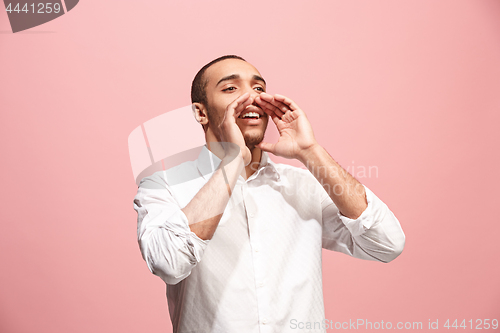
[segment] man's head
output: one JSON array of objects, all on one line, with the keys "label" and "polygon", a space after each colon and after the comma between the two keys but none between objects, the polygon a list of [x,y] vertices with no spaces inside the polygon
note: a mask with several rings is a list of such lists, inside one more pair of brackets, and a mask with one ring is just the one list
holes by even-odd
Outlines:
[{"label": "man's head", "polygon": [[[233,55],[228,55],[216,59],[207,64],[198,72],[193,81],[191,89],[191,96],[192,102],[195,108],[195,115],[198,122],[202,125],[207,137],[212,135],[220,142],[219,125],[224,118],[224,114],[227,106],[240,96],[247,92],[254,98],[259,94],[266,91],[266,84],[257,69],[240,57]],[[257,119],[253,119],[245,117],[245,110],[240,115],[236,122],[243,134],[246,144],[251,148],[262,141],[268,121],[268,115],[265,113]],[[254,102],[253,107],[261,108]]]}]

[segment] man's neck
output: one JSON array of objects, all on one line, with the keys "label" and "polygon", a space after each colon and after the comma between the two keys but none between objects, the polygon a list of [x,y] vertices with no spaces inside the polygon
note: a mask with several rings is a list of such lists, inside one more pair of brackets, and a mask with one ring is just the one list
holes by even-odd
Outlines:
[{"label": "man's neck", "polygon": [[[241,175],[246,181],[253,173],[258,170],[262,156],[262,152],[260,148],[253,146],[255,147],[249,147],[252,156],[251,161],[245,168],[243,172],[243,169]],[[215,145],[211,145],[207,139],[207,148],[213,153],[220,159],[222,159],[224,155],[224,152],[221,146]]]},{"label": "man's neck", "polygon": [[256,172],[260,165],[261,160],[262,156],[262,152],[260,148],[256,147],[252,147],[254,148],[249,148],[251,152],[252,157],[251,161],[245,168],[245,173],[246,175],[245,180],[249,178],[252,174]]}]

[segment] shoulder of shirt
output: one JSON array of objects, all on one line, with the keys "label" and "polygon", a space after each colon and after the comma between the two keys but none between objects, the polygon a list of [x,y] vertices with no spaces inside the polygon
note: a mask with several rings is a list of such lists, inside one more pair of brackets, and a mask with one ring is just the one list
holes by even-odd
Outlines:
[{"label": "shoulder of shirt", "polygon": [[273,161],[270,160],[270,164],[274,166],[274,167],[278,173],[279,174],[286,177],[289,176],[296,176],[311,177],[315,179],[308,169],[298,167],[283,163],[277,163]]},{"label": "shoulder of shirt", "polygon": [[328,194],[319,182],[311,172],[307,169],[305,167],[301,168],[287,164],[281,163],[276,163],[271,161],[276,170],[281,177],[288,180],[287,182],[291,185],[300,186],[313,186],[319,190],[316,192],[321,194],[321,201],[328,200],[329,198]]},{"label": "shoulder of shirt", "polygon": [[139,187],[148,188],[166,188],[173,185],[197,178],[200,176],[195,161],[187,161],[172,167],[166,170],[161,170],[153,173],[152,175],[142,178],[139,184]]}]

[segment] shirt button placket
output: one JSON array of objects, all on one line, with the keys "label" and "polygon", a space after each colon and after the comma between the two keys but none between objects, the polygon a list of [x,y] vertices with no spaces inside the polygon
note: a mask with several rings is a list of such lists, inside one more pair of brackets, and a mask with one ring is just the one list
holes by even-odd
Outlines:
[{"label": "shirt button placket", "polygon": [[272,327],[269,323],[267,299],[266,292],[263,281],[265,281],[265,269],[263,260],[265,256],[262,252],[261,239],[259,232],[261,229],[257,224],[257,205],[251,193],[250,189],[247,185],[243,191],[246,211],[248,220],[250,239],[252,250],[252,255],[254,267],[256,286],[256,292],[258,307],[260,332],[272,332]]}]

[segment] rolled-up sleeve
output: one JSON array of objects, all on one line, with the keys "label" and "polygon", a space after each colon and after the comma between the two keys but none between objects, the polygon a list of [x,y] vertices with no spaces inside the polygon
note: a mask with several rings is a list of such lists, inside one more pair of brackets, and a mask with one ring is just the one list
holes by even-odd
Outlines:
[{"label": "rolled-up sleeve", "polygon": [[134,199],[134,208],[138,215],[137,220],[138,224],[137,229],[138,241],[141,253],[150,271],[161,278],[166,284],[176,284],[190,275],[191,271],[201,259],[205,249],[209,241],[200,239],[197,235],[190,230],[188,220],[170,191],[167,184],[161,184],[151,176],[141,179],[137,193]]},{"label": "rolled-up sleeve", "polygon": [[373,192],[363,185],[365,189],[368,206],[362,214],[356,219],[351,219],[342,215],[331,199],[328,195],[324,196],[322,203],[323,221],[323,248],[341,252],[362,259],[380,261],[386,263],[392,261],[401,254],[405,244],[405,236],[398,220],[390,209]]}]

